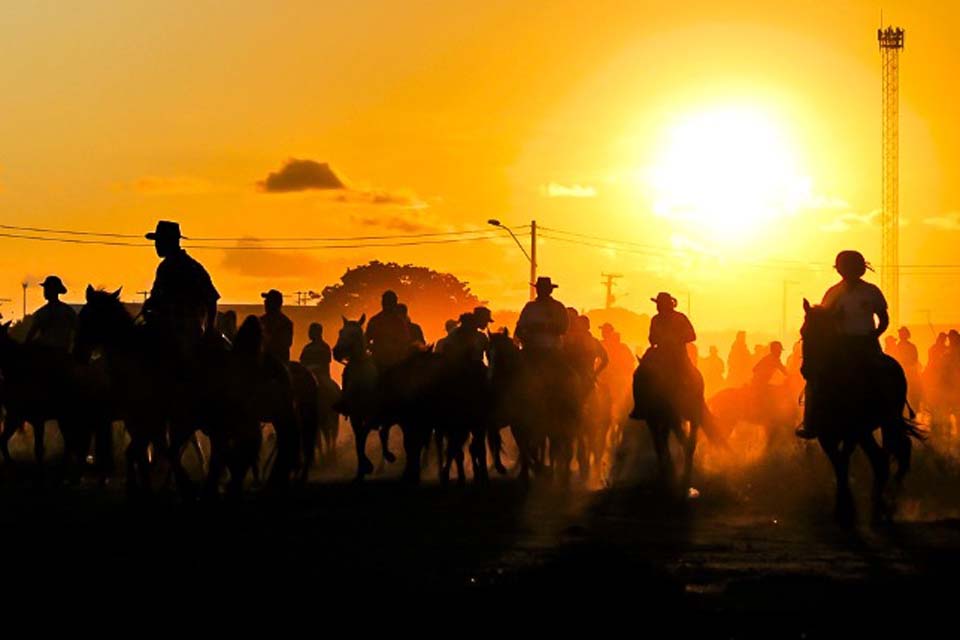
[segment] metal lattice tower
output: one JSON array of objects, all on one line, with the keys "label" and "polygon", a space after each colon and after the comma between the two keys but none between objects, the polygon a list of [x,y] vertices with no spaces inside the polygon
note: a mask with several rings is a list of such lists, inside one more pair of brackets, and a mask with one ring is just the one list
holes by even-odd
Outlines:
[{"label": "metal lattice tower", "polygon": [[904,29],[897,27],[888,27],[877,30],[882,66],[882,240],[881,286],[888,301],[891,327],[899,327],[899,109],[899,55],[904,46]]}]

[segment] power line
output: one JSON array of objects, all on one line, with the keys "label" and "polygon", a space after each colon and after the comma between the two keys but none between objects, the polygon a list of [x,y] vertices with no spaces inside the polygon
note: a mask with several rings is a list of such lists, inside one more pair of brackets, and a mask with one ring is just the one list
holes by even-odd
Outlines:
[{"label": "power line", "polygon": [[[483,236],[469,236],[390,242],[341,243],[331,244],[277,246],[254,244],[235,246],[230,246],[195,244],[185,244],[185,248],[196,250],[249,251],[302,251],[311,250],[376,248],[436,245],[498,239],[500,235],[491,233]],[[71,244],[102,246],[113,246],[151,248],[153,243],[143,242],[132,242],[88,239],[71,237],[67,238],[50,237],[34,235],[0,232],[0,237],[23,240]],[[519,236],[528,236],[530,233],[520,233]]]},{"label": "power line", "polygon": [[[376,240],[408,239],[442,237],[453,237],[473,235],[490,235],[490,230],[486,228],[436,232],[425,232],[379,235],[341,236],[303,236],[273,237],[269,236],[257,237],[216,237],[190,236],[186,239],[204,242],[246,242],[251,241],[274,242],[340,242]],[[90,237],[125,238],[130,239],[144,239],[144,234],[133,234],[39,227],[0,224],[0,229],[16,232],[24,232]],[[530,225],[520,225],[521,229]]]}]

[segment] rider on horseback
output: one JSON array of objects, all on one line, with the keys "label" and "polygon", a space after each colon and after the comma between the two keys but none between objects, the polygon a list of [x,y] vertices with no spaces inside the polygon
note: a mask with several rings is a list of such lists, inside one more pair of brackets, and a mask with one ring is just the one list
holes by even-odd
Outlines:
[{"label": "rider on horseback", "polygon": [[534,285],[536,292],[536,299],[527,303],[523,308],[516,327],[515,334],[520,341],[523,348],[529,355],[540,356],[558,355],[562,345],[562,339],[568,328],[569,321],[566,309],[563,304],[553,298],[552,292],[559,285],[554,285],[550,277],[539,277]]},{"label": "rider on horseback", "polygon": [[[835,268],[842,277],[842,281],[829,288],[821,303],[822,307],[833,312],[841,339],[842,353],[861,374],[869,375],[882,366],[883,356],[878,339],[889,326],[887,303],[880,288],[861,279],[869,267],[861,253],[850,250],[840,251],[836,258]],[[796,432],[798,437],[809,439],[818,437],[815,427],[816,421],[805,420]],[[809,386],[811,382],[809,372],[800,368]],[[807,392],[808,406],[811,393]]]},{"label": "rider on horseback", "polygon": [[409,319],[405,315],[400,308],[397,294],[391,290],[387,290],[381,295],[381,311],[374,315],[367,324],[366,335],[369,345],[369,349],[378,370],[382,372],[404,360],[413,350],[414,337]]},{"label": "rider on horseback", "polygon": [[180,246],[181,233],[179,223],[159,220],[155,231],[146,234],[146,238],[154,241],[157,254],[162,260],[157,269],[154,283],[142,312],[147,325],[157,329],[181,356],[191,356],[204,332],[213,330],[217,315],[217,302],[220,297],[207,271]]},{"label": "rider on horseback", "polygon": [[649,341],[651,345],[644,357],[649,359],[653,369],[661,379],[665,388],[670,390],[674,398],[696,402],[693,398],[688,396],[694,387],[696,371],[687,353],[687,345],[697,340],[695,330],[686,315],[676,310],[677,300],[667,292],[660,292],[657,297],[650,300],[657,304],[657,313],[651,320],[649,332]]},{"label": "rider on horseback", "polygon": [[41,284],[46,304],[35,312],[25,342],[36,342],[67,352],[71,351],[76,331],[77,315],[73,308],[59,299],[60,295],[66,294],[67,290],[59,277],[53,275],[47,277]]},{"label": "rider on horseback", "polygon": [[281,362],[286,363],[290,361],[290,351],[293,341],[294,326],[292,321],[282,312],[283,296],[281,292],[275,289],[261,294],[264,301],[264,307],[265,313],[259,318],[263,331],[263,348],[264,352],[273,356]]}]

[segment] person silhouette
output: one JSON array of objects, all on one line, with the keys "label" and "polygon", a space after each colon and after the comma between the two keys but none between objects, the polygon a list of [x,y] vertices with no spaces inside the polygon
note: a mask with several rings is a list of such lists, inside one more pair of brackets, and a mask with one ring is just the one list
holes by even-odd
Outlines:
[{"label": "person silhouette", "polygon": [[426,346],[426,340],[421,326],[410,319],[408,306],[404,303],[398,303],[397,309],[407,324],[410,335],[413,345],[421,348]]},{"label": "person silhouette", "polygon": [[26,338],[26,342],[35,342],[68,352],[72,349],[76,331],[77,321],[77,315],[73,308],[60,300],[60,296],[68,292],[59,277],[51,274],[41,284],[46,303],[34,313]]},{"label": "person silhouette", "polygon": [[564,347],[571,362],[583,380],[592,383],[597,377],[609,364],[609,357],[601,342],[590,333],[590,320],[588,316],[578,314],[568,330],[564,343]]},{"label": "person silhouette", "polygon": [[897,337],[889,335],[884,338],[883,352],[888,355],[892,357],[896,357],[897,349]]},{"label": "person silhouette", "polygon": [[158,329],[174,342],[175,348],[182,354],[191,354],[204,333],[213,330],[217,314],[217,303],[220,296],[205,268],[181,247],[180,242],[183,237],[178,222],[168,221],[158,221],[155,231],[146,234],[146,238],[154,241],[157,255],[161,258],[149,296],[143,306],[142,312],[147,325]]},{"label": "person silhouette", "polygon": [[410,323],[400,312],[397,294],[391,290],[386,290],[381,297],[381,311],[374,315],[367,323],[366,334],[370,352],[377,367],[381,371],[393,366],[404,360],[411,352],[414,339]]},{"label": "person silhouette", "polygon": [[267,292],[261,294],[264,301],[264,314],[259,317],[263,330],[263,348],[264,352],[273,356],[281,362],[286,363],[290,362],[290,351],[293,341],[294,329],[293,322],[282,312],[283,296],[281,292],[275,289],[271,289]]},{"label": "person silhouette", "polygon": [[514,332],[523,349],[534,355],[555,354],[561,349],[563,335],[568,331],[569,320],[567,310],[562,303],[553,298],[553,290],[559,287],[548,277],[539,277],[534,284],[536,298],[526,304],[521,312]]},{"label": "person silhouette", "polygon": [[681,393],[691,387],[694,367],[687,353],[687,345],[697,340],[695,330],[686,315],[676,310],[677,300],[667,292],[661,292],[650,300],[656,304],[657,312],[651,320],[648,337],[653,353],[655,369],[664,380],[669,381],[673,390]]},{"label": "person silhouette", "polygon": [[330,370],[332,359],[331,348],[323,339],[323,328],[320,323],[314,322],[309,325],[308,332],[309,343],[301,350],[299,361],[318,378],[331,378]]},{"label": "person silhouette", "polygon": [[785,378],[789,373],[781,360],[783,349],[782,343],[778,341],[770,342],[768,353],[759,360],[753,369],[752,384],[757,388],[766,389],[771,385],[773,378],[777,372],[781,373]]},{"label": "person silhouette", "polygon": [[[839,335],[839,348],[844,352],[842,356],[850,359],[861,375],[867,375],[871,369],[877,368],[882,359],[879,338],[889,326],[887,303],[879,287],[862,279],[869,267],[863,255],[857,251],[845,250],[838,254],[835,261],[835,268],[843,280],[828,289],[821,303],[822,307],[834,313]],[[805,420],[796,432],[799,437],[810,439],[818,436],[810,422]],[[811,381],[804,371],[808,386]]]},{"label": "person silhouette", "polygon": [[453,319],[449,319],[444,323],[445,335],[437,341],[434,347],[434,353],[442,354],[447,348],[451,339],[451,337],[458,326],[458,320]]},{"label": "person silhouette", "polygon": [[723,387],[725,367],[723,360],[719,355],[717,346],[710,346],[708,356],[700,361],[699,368],[704,378],[704,383],[708,394],[716,391]]},{"label": "person silhouette", "polygon": [[746,341],[746,331],[738,331],[729,353],[727,361],[727,385],[733,387],[738,387],[746,384],[749,380],[752,371],[751,356]]}]

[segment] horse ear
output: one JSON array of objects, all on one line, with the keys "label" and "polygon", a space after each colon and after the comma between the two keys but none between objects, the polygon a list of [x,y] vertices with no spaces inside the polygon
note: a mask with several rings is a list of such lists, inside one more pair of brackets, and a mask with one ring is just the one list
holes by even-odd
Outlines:
[{"label": "horse ear", "polygon": [[93,285],[88,284],[85,292],[86,300],[89,302],[95,293],[95,289],[91,286]]},{"label": "horse ear", "polygon": [[358,321],[359,326],[363,326],[364,325],[366,321],[366,317],[365,313],[363,313]]},{"label": "horse ear", "polygon": [[344,327],[348,325],[348,321],[346,317],[342,315],[341,316],[343,324]]},{"label": "horse ear", "polygon": [[811,307],[810,303],[809,303],[808,299],[804,298],[803,301],[803,308],[805,313],[807,313],[810,311]]},{"label": "horse ear", "polygon": [[111,295],[114,299],[119,300],[122,290],[122,286],[118,288],[118,289],[111,293]]}]

